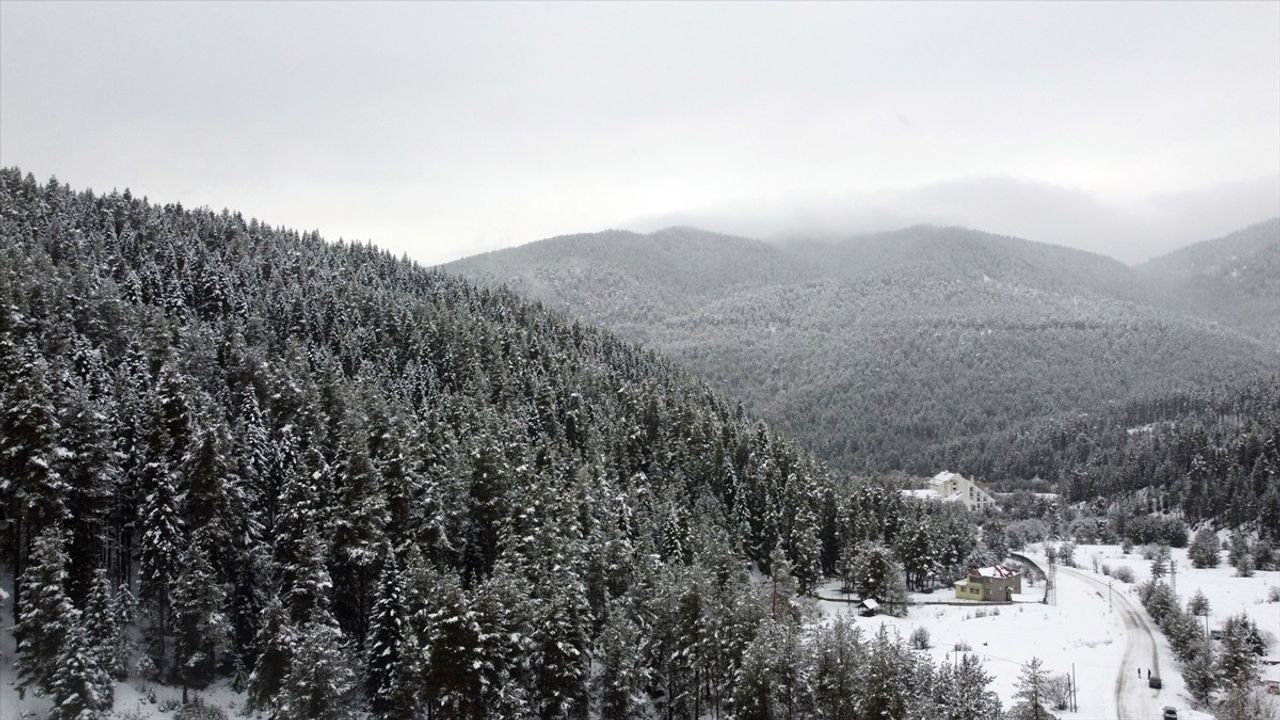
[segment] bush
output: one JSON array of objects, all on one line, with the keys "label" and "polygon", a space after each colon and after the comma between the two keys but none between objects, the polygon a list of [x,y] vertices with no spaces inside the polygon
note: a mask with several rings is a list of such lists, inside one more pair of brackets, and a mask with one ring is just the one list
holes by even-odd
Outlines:
[{"label": "bush", "polygon": [[1280,586],[1272,586],[1268,588],[1267,595],[1267,602],[1272,603],[1280,602]]},{"label": "bush", "polygon": [[220,707],[205,704],[197,698],[194,702],[181,707],[174,716],[174,720],[229,720],[226,712]]},{"label": "bush", "polygon": [[909,640],[911,646],[918,650],[928,650],[931,646],[931,641],[929,632],[923,627],[917,627],[911,634]]},{"label": "bush", "polygon": [[171,712],[179,708],[181,705],[180,699],[176,696],[169,696],[160,700],[157,705],[157,709],[162,712]]},{"label": "bush", "polygon": [[1133,571],[1127,566],[1119,566],[1113,570],[1112,577],[1124,583],[1133,583],[1135,578]]},{"label": "bush", "polygon": [[1104,576],[1111,576],[1112,572],[1112,567],[1108,564],[1101,564],[1101,571]]},{"label": "bush", "polygon": [[953,650],[956,652],[968,652],[972,651],[971,645],[966,641],[957,641],[953,646]]}]

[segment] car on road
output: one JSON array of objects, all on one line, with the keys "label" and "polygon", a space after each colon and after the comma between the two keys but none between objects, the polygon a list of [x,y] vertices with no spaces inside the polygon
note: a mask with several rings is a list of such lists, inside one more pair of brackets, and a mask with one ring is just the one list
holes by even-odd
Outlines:
[{"label": "car on road", "polygon": [[1162,679],[1158,676],[1150,676],[1148,679],[1149,688],[1158,689],[1162,689]]},{"label": "car on road", "polygon": [[1166,706],[1163,710],[1162,720],[1178,720],[1178,714],[1176,709],[1170,706]]}]

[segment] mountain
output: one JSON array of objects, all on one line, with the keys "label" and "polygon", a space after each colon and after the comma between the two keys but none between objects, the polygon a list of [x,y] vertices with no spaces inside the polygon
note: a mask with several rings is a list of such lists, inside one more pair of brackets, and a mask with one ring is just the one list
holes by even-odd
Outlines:
[{"label": "mountain", "polygon": [[[949,584],[1005,552],[963,507],[905,497],[890,483],[836,483],[814,458],[668,360],[511,293],[424,268],[370,246],[330,242],[227,212],[153,204],[125,192],[96,195],[0,169],[0,536],[3,623],[3,704],[18,716],[97,717],[110,709],[117,678],[174,698],[216,683],[242,707],[280,718],[404,717],[513,718],[642,717],[763,716],[782,703],[778,676],[848,678],[840,701],[872,695],[859,667],[909,656],[903,638],[842,636],[839,661],[810,649],[832,639],[825,628],[805,629],[801,598],[840,568],[858,593],[887,600]],[[770,246],[681,231],[657,237],[611,236],[610,252],[578,254],[574,239],[544,244],[557,258],[556,287],[590,287],[597,263],[644,270],[624,292],[725,295],[769,281],[784,265]],[[874,697],[900,708],[924,686],[953,697],[931,659],[920,658]],[[724,265],[718,286],[698,274]],[[912,718],[938,717],[927,706]]]},{"label": "mountain", "polygon": [[917,187],[848,194],[801,194],[697,208],[634,220],[621,226],[631,230],[650,231],[673,225],[690,226],[773,241],[813,237],[831,239],[888,231],[918,224],[973,227],[1005,235],[1024,237],[1103,254],[1132,264],[1280,213],[1280,174],[1190,189],[1182,192],[1112,202],[1081,190],[1024,178],[999,176],[958,178]]},{"label": "mountain", "polygon": [[1240,328],[1280,345],[1280,246],[1280,218],[1273,218],[1217,239],[1200,242],[1139,265],[1139,270],[1169,291],[1176,305],[1188,312]]},{"label": "mountain", "polygon": [[924,474],[973,456],[972,447],[993,434],[1060,413],[1094,409],[1139,393],[1206,386],[1276,370],[1277,346],[1243,328],[1229,327],[1200,312],[1192,312],[1159,277],[1097,254],[965,229],[918,226],[903,230],[831,240],[797,241],[773,245],[680,227],[643,235],[615,232],[559,238],[457,261],[446,267],[485,283],[504,284],[668,354],[794,434],[834,467],[850,471],[906,470]]}]

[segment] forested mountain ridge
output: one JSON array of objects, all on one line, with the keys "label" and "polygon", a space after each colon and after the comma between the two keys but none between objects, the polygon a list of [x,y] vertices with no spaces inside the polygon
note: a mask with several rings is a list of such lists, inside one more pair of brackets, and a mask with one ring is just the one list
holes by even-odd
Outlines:
[{"label": "forested mountain ridge", "polygon": [[[665,359],[498,289],[484,289],[363,245],[335,244],[226,212],[155,205],[126,193],[94,194],[0,170],[0,505],[4,562],[12,573],[19,684],[53,699],[54,717],[81,717],[109,708],[114,680],[129,677],[194,689],[226,677],[254,708],[278,718],[346,718],[363,709],[378,717],[626,718],[651,713],[695,719],[709,710],[757,717],[786,698],[801,713],[940,718],[960,696],[985,717],[999,709],[979,666],[937,667],[893,637],[864,638],[842,625],[802,634],[795,596],[835,571],[857,580],[852,589],[869,598],[942,583],[1005,552],[979,541],[973,519],[957,507],[906,499],[891,486],[835,483],[813,458]],[[887,685],[857,671],[863,664],[894,667]]]},{"label": "forested mountain ridge", "polygon": [[[835,242],[795,242],[766,249],[748,239],[726,249],[728,238],[681,228],[678,235],[707,284],[688,291],[642,272],[626,282],[626,293],[611,293],[613,277],[627,277],[632,257],[649,247],[633,233],[615,255],[613,234],[557,238],[555,255],[543,255],[544,242],[461,260],[447,267],[485,282],[506,284],[667,353],[704,378],[742,398],[838,468],[860,471],[903,469],[925,475],[943,467],[958,468],[971,452],[958,449],[1032,420],[1102,407],[1137,394],[1213,386],[1223,379],[1274,373],[1280,361],[1276,346],[1242,328],[1230,327],[1182,309],[1167,285],[1112,259],[1086,252],[958,228],[918,227]],[[597,262],[609,269],[597,277],[587,270]],[[740,266],[753,262],[768,263],[753,273]],[[716,251],[727,267],[723,277],[716,267]]]},{"label": "forested mountain ridge", "polygon": [[1137,269],[1166,288],[1175,307],[1246,331],[1280,347],[1280,218],[1275,218],[1220,238],[1201,242],[1144,263]]}]

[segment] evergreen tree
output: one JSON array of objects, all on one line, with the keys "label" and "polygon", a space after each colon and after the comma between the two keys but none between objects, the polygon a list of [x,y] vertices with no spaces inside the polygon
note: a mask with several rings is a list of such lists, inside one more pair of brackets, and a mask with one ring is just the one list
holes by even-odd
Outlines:
[{"label": "evergreen tree", "polygon": [[95,655],[95,664],[114,679],[124,679],[127,671],[127,656],[122,651],[128,632],[127,625],[122,624],[121,610],[105,568],[100,568],[95,571],[82,616],[85,627],[86,641]]},{"label": "evergreen tree", "polygon": [[80,613],[74,610],[67,619],[69,627],[50,682],[50,691],[53,701],[53,707],[50,716],[53,720],[84,720],[103,716],[111,708],[114,683],[107,672],[99,663],[99,655],[89,640],[87,630],[80,624]]},{"label": "evergreen tree", "polygon": [[[30,537],[67,516],[68,486],[58,470],[58,440],[60,426],[47,364],[35,342],[28,341],[19,356],[20,363],[5,394],[0,397],[4,404],[0,420],[0,496],[8,499],[6,511],[10,529],[11,564],[16,577],[23,576],[25,553]],[[15,615],[21,617],[23,610],[23,586],[18,582],[14,588]]]},{"label": "evergreen tree", "polygon": [[149,635],[151,643],[149,650],[160,675],[165,677],[167,666],[167,637],[169,633],[171,584],[176,574],[183,533],[183,523],[180,511],[180,499],[167,456],[170,446],[167,430],[156,413],[148,432],[148,461],[143,470],[142,487],[145,493],[143,502],[139,509],[140,521],[143,531],[140,550],[142,598],[147,602],[154,628]]},{"label": "evergreen tree", "polygon": [[289,623],[286,611],[279,597],[275,596],[266,606],[256,640],[259,651],[256,662],[248,681],[248,705],[256,710],[270,707],[292,665],[295,641],[295,630]]},{"label": "evergreen tree", "polygon": [[1223,626],[1217,668],[1222,685],[1228,689],[1250,686],[1257,677],[1256,628],[1245,614],[1229,616]]},{"label": "evergreen tree", "polygon": [[1047,699],[1050,676],[1048,671],[1044,669],[1042,661],[1038,657],[1034,657],[1023,665],[1016,686],[1014,697],[1017,702],[1011,711],[1020,720],[1051,720],[1052,716],[1043,705]]},{"label": "evergreen tree", "polygon": [[387,521],[386,500],[382,492],[382,482],[370,456],[368,431],[364,418],[351,411],[342,424],[336,480],[340,489],[334,516],[331,557],[337,581],[335,612],[340,622],[357,640],[364,641],[369,607],[369,589],[378,555],[378,548],[384,539],[384,529]]},{"label": "evergreen tree", "polygon": [[413,636],[416,642],[417,634],[409,624],[400,570],[393,554],[387,551],[384,558],[371,615],[366,657],[366,688],[371,698],[371,709],[376,713],[384,712],[389,709],[397,676],[402,667],[401,656],[401,644],[406,636]]},{"label": "evergreen tree", "polygon": [[543,601],[533,633],[534,644],[532,663],[539,706],[539,715],[544,720],[566,717],[578,717],[586,713],[588,666],[587,660],[589,608],[582,583],[570,572],[560,572],[549,578],[549,596]]},{"label": "evergreen tree", "polygon": [[343,720],[354,717],[353,697],[357,687],[357,673],[353,659],[356,653],[326,609],[314,608],[310,619],[297,630],[293,643],[293,655],[289,669],[282,680],[280,690],[274,697],[275,717],[279,720]]},{"label": "evergreen tree", "polygon": [[860,631],[845,615],[840,614],[830,624],[817,629],[813,643],[813,660],[812,683],[816,709],[821,717],[831,720],[853,720],[858,717],[858,702],[855,691],[860,687],[860,672],[864,662],[865,650]]},{"label": "evergreen tree", "polygon": [[174,629],[176,636],[175,653],[177,678],[183,689],[183,702],[187,701],[188,687],[202,688],[212,680],[217,667],[218,655],[226,650],[230,642],[230,629],[224,609],[226,590],[219,582],[209,559],[209,548],[212,538],[205,526],[193,535],[184,549],[179,563],[180,569],[174,583],[172,594]]},{"label": "evergreen tree", "polygon": [[945,663],[940,664],[934,686],[934,697],[938,720],[982,720],[1000,716],[1001,704],[997,695],[988,688],[993,678],[985,671],[977,657],[966,653],[961,656],[959,663],[953,666]]},{"label": "evergreen tree", "polygon": [[1208,703],[1213,692],[1217,686],[1216,665],[1212,643],[1208,638],[1203,636],[1196,644],[1189,660],[1183,663],[1182,676],[1191,695],[1202,703]]},{"label": "evergreen tree", "polygon": [[422,686],[429,707],[447,716],[472,717],[481,713],[483,668],[489,660],[480,654],[483,632],[471,602],[456,575],[445,572],[439,576],[426,610],[424,649],[428,658],[424,664]]},{"label": "evergreen tree", "polygon": [[60,526],[52,525],[37,537],[30,555],[30,562],[23,572],[19,585],[25,589],[27,597],[14,630],[18,653],[15,664],[20,687],[34,687],[44,693],[53,693],[53,680],[65,646],[67,634],[79,622],[79,617],[66,592],[67,573],[66,538]]},{"label": "evergreen tree", "polygon": [[1219,541],[1216,533],[1207,528],[1201,528],[1196,534],[1189,548],[1188,554],[1194,568],[1208,568],[1217,567],[1219,560]]},{"label": "evergreen tree", "polygon": [[599,712],[602,720],[628,720],[640,714],[647,701],[644,691],[650,677],[649,669],[642,664],[642,638],[638,626],[627,614],[625,606],[621,603],[614,603],[611,607],[608,619],[597,641],[595,656],[600,664],[600,671],[594,680],[599,698]]}]

